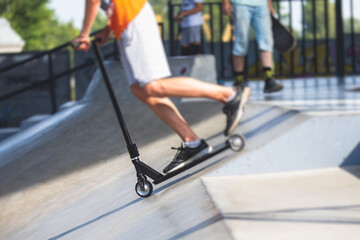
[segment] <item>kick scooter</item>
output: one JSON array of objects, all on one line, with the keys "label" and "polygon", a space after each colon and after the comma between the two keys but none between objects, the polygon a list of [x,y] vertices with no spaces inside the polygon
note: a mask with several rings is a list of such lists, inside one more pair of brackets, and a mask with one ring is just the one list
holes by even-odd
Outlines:
[{"label": "kick scooter", "polygon": [[114,109],[121,129],[124,137],[131,160],[135,167],[137,179],[137,182],[135,186],[135,190],[137,194],[141,197],[148,197],[152,194],[153,188],[152,184],[147,180],[147,177],[151,178],[154,184],[158,184],[170,178],[175,176],[184,171],[217,154],[229,148],[235,151],[240,151],[244,148],[245,142],[245,138],[241,135],[232,135],[222,144],[214,147],[213,151],[200,157],[196,159],[192,162],[182,168],[176,170],[170,173],[163,175],[144,163],[140,161],[139,157],[139,153],[136,144],[132,142],[131,138],[118,104],[115,96],[107,73],[105,67],[103,63],[103,56],[98,47],[95,40],[93,40],[92,43],[97,61],[104,81],[112,103]]}]

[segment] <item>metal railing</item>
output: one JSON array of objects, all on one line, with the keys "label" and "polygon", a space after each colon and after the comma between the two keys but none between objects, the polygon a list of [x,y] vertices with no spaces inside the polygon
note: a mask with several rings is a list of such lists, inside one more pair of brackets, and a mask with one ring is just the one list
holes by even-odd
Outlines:
[{"label": "metal railing", "polygon": [[[75,74],[82,73],[81,70],[95,65],[95,61],[94,58],[89,58],[79,64],[73,63],[74,67],[70,67],[66,70],[55,74],[53,57],[59,52],[68,51],[75,51],[70,47],[71,43],[70,41],[50,50],[38,53],[33,53],[35,55],[26,59],[4,67],[0,69],[0,82],[4,80],[1,75],[10,71],[19,69],[20,73],[23,66],[34,61],[36,61],[44,57],[47,57],[47,69],[48,75],[46,79],[30,83],[26,86],[4,94],[0,92],[0,104],[12,98],[16,98],[19,95],[44,86],[48,89],[49,95],[49,102],[51,113],[55,113],[58,111],[59,103],[57,102],[56,81],[62,81],[61,78]],[[111,50],[104,54],[105,59],[113,58],[118,60],[118,47],[115,39],[112,44],[108,42],[108,43],[105,47]],[[164,39],[165,34],[163,22],[158,24],[162,39]],[[4,110],[2,114],[8,118],[7,109],[10,107],[3,105]],[[77,54],[73,54],[73,58],[68,54],[69,58],[68,60],[76,58]],[[99,30],[92,33],[91,36],[95,35]],[[8,124],[6,123],[1,123],[0,125],[5,126]],[[28,80],[32,76],[26,76]],[[70,98],[67,100],[75,100]],[[10,54],[15,56],[17,54]],[[11,107],[12,111],[13,107]],[[5,117],[2,121],[4,121]]]},{"label": "metal railing", "polygon": [[[320,76],[352,74],[360,72],[360,47],[357,47],[359,37],[355,29],[355,17],[354,6],[356,2],[351,0],[272,0],[279,19],[297,38],[297,47],[293,52],[282,54],[274,51],[275,67],[275,73],[277,77]],[[231,49],[233,44],[232,23],[230,18],[221,14],[221,1],[204,2],[203,14],[208,17],[205,20],[202,44],[204,53],[214,54],[216,58],[218,77],[223,78],[232,77]],[[55,73],[53,58],[54,54],[69,47],[70,41],[53,49],[37,54],[30,58],[0,69],[0,74],[18,68],[31,61],[47,56],[48,78],[5,94],[0,94],[0,102],[8,99],[41,86],[47,86],[49,93],[49,103],[52,113],[58,112],[58,104],[56,100],[56,81],[65,76],[71,75],[78,71],[94,64],[94,60],[85,62],[60,73]],[[170,1],[168,3],[169,36],[165,36],[164,25],[159,23],[162,39],[168,39],[168,53],[171,57],[179,53],[179,26],[173,20],[180,8],[180,1]],[[248,77],[257,78],[262,76],[261,66],[258,48],[255,41],[251,40],[246,62]],[[343,26],[343,10],[344,4],[349,5],[350,26],[349,33],[345,33]],[[107,58],[117,55],[117,45],[115,44],[114,51],[104,56]],[[300,23],[295,24],[296,16]]]},{"label": "metal railing", "polygon": [[[78,71],[87,67],[95,64],[94,60],[86,62],[77,66],[70,68],[70,69],[54,75],[53,55],[57,52],[62,51],[70,46],[72,42],[68,42],[63,44],[50,50],[39,53],[34,56],[6,67],[0,69],[0,74],[14,69],[19,68],[30,62],[41,58],[47,55],[48,61],[48,78],[44,80],[37,82],[3,95],[0,95],[0,102],[17,96],[23,93],[41,86],[48,86],[49,91],[50,95],[50,101],[51,105],[52,113],[58,112],[58,105],[56,101],[56,94],[55,81],[65,76],[70,75]],[[112,53],[105,55],[105,59],[116,55],[117,51],[112,52]],[[95,32],[90,35],[93,35],[97,32]],[[117,45],[115,43],[115,49]]]},{"label": "metal railing", "polygon": [[[355,30],[354,0],[273,0],[273,6],[276,11],[278,19],[295,35],[297,42],[297,46],[293,52],[282,54],[274,50],[275,68],[276,77],[320,76],[354,74],[359,72],[360,67],[356,65],[359,60],[357,42],[357,34]],[[202,44],[204,53],[215,54],[218,64],[218,75],[221,77],[230,77],[232,73],[230,58],[231,58],[232,41],[233,35],[224,42],[224,37],[218,34],[224,35],[229,29],[229,26],[233,27],[232,23],[230,18],[221,14],[221,1],[203,2],[203,14],[205,22],[203,26],[203,40]],[[170,55],[178,55],[177,51],[179,30],[178,24],[172,20],[180,8],[180,1],[169,1],[169,35]],[[248,55],[246,56],[247,62],[248,76],[256,78],[262,76],[258,47],[256,42],[253,38],[249,44]],[[343,13],[344,4],[350,11],[345,14],[351,16],[345,20],[350,21],[350,34],[345,33],[343,26],[344,22]],[[209,29],[206,35],[206,29]]]}]

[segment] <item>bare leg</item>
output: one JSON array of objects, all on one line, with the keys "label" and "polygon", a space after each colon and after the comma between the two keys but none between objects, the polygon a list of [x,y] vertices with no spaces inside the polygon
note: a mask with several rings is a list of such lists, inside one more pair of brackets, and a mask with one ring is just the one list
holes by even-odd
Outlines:
[{"label": "bare leg", "polygon": [[233,67],[235,72],[242,72],[244,71],[245,57],[243,56],[239,56],[233,55]]},{"label": "bare leg", "polygon": [[156,97],[200,97],[207,98],[219,101],[224,102],[233,94],[235,90],[231,88],[209,83],[197,80],[193,78],[187,77],[175,77],[173,78],[156,80],[149,83],[143,87],[146,93],[146,95]]},{"label": "bare leg", "polygon": [[261,54],[261,58],[262,64],[264,68],[264,76],[265,80],[264,91],[265,93],[269,93],[279,91],[283,89],[283,85],[281,83],[277,83],[273,78],[272,71],[272,65],[273,61],[272,56],[273,58],[272,52],[268,51],[261,51],[260,54]]},{"label": "bare leg", "polygon": [[273,59],[272,59],[273,57],[272,52],[266,51],[261,51],[260,54],[261,59],[263,67],[267,67],[272,68]]},{"label": "bare leg", "polygon": [[153,112],[162,120],[176,132],[184,142],[194,141],[200,138],[195,134],[181,115],[174,104],[172,103],[170,99],[166,98],[150,97],[152,96],[147,95],[146,91],[137,83],[131,86],[132,91],[135,96],[144,103],[148,105]]},{"label": "bare leg", "polygon": [[[239,56],[233,55],[234,67],[234,71],[237,72],[243,72],[244,70],[245,57],[243,56]],[[272,67],[272,60],[273,62],[272,56],[272,52],[266,51],[261,51],[260,54],[263,67]]]}]

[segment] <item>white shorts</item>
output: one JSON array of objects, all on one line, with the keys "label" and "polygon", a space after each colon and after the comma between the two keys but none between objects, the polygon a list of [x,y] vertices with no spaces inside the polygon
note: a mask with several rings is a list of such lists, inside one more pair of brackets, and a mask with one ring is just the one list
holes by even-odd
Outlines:
[{"label": "white shorts", "polygon": [[130,86],[138,82],[141,87],[154,80],[171,76],[170,70],[164,48],[160,35],[154,13],[149,3],[146,3],[141,11],[129,25],[122,34],[122,39],[118,41],[120,57],[128,79],[128,82]]}]

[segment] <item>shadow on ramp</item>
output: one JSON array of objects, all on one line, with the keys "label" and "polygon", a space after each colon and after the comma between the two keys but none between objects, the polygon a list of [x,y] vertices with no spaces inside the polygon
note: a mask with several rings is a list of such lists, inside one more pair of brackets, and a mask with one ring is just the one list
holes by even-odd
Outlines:
[{"label": "shadow on ramp", "polygon": [[[342,211],[351,211],[355,212],[359,211],[360,205],[346,205],[342,206],[317,207],[309,208],[304,208],[286,209],[270,211],[258,212],[231,213],[224,213],[224,219],[234,220],[257,221],[263,221],[270,222],[268,221],[281,222],[304,223],[311,223],[334,224],[360,224],[360,217],[356,218],[350,217],[338,217],[337,212]],[[321,211],[327,211],[332,213],[334,217],[328,216],[321,216]]]},{"label": "shadow on ramp", "polygon": [[357,145],[349,155],[343,162],[340,166],[341,167],[345,170],[353,175],[358,178],[360,178],[360,171],[356,168],[353,167],[356,166],[360,166],[360,141]]},{"label": "shadow on ramp", "polygon": [[[115,209],[86,222],[71,229],[49,239],[50,240],[54,240],[59,239],[74,232],[90,225],[96,222],[114,214],[124,209],[142,201],[146,201],[146,199],[144,198],[137,198]],[[224,160],[227,157],[224,157],[211,163],[205,166],[200,169],[193,172],[185,175],[162,186],[158,188],[153,192],[152,196],[154,196],[160,192],[176,184],[189,178],[210,168],[214,166]],[[215,223],[214,221],[210,219],[210,220],[205,222],[205,223],[190,230],[185,233],[179,235],[183,236],[187,235],[195,231],[198,229],[208,226],[210,224]],[[169,238],[172,239],[178,239],[176,238]],[[207,160],[210,161],[212,160]]]},{"label": "shadow on ramp", "polygon": [[[70,174],[91,166],[116,157],[120,157],[126,161],[129,166],[132,166],[127,150],[126,145],[115,117],[113,110],[110,106],[102,104],[93,104],[62,120],[58,126],[32,140],[28,151],[21,155],[15,157],[7,164],[0,168],[0,196],[3,196],[64,175]],[[171,129],[165,126],[162,121],[155,116],[145,105],[139,104],[127,104],[122,107],[129,130],[132,137],[138,146],[140,152],[150,144],[162,139],[172,136],[172,139],[178,139]],[[207,118],[216,120],[220,114],[220,104],[211,102],[203,102],[201,103],[184,103],[179,106],[180,110],[191,125],[195,125]],[[178,144],[181,140],[177,140],[163,147],[156,156],[151,158],[162,159],[167,158],[161,154],[167,152],[172,153],[170,144]],[[13,151],[22,151],[20,148]],[[206,111],[201,110],[203,106]],[[215,130],[220,129],[218,126]]]}]

